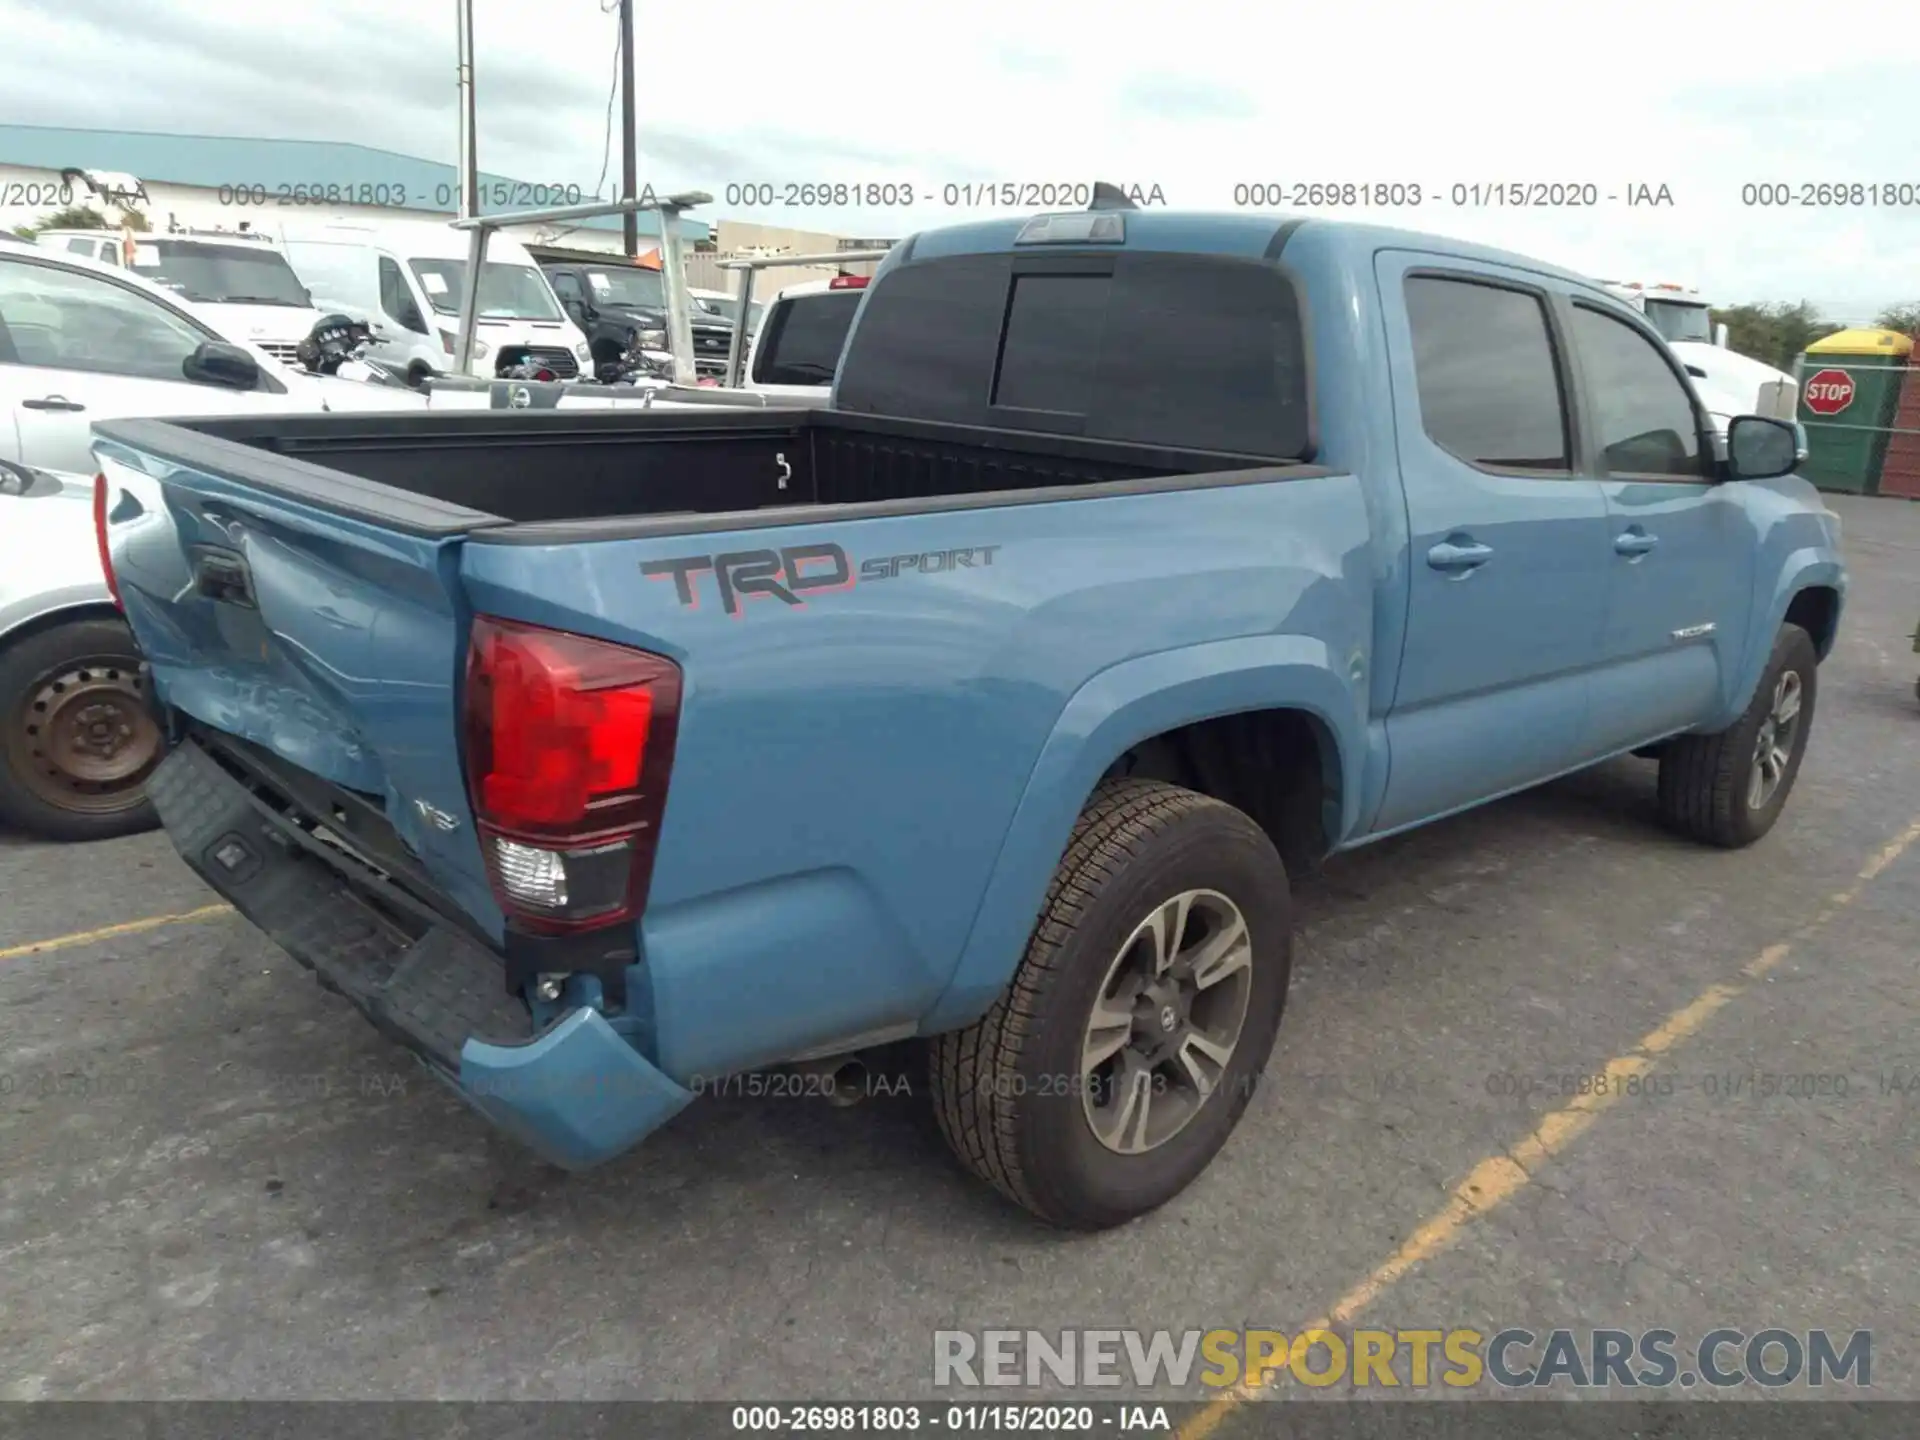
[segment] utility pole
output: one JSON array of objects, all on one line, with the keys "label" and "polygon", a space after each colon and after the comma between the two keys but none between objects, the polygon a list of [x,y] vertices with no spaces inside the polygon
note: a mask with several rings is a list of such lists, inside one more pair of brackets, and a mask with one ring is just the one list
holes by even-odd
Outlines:
[{"label": "utility pole", "polygon": [[[634,199],[638,193],[637,170],[636,109],[634,71],[634,47],[633,0],[619,0],[619,34],[623,128],[622,199]],[[637,215],[630,209],[623,215],[624,251],[629,258],[637,258],[639,249]]]},{"label": "utility pole", "polygon": [[458,70],[457,77],[459,120],[459,218],[471,218],[478,214],[479,204],[473,63],[474,59],[472,0],[456,0],[458,21]]}]

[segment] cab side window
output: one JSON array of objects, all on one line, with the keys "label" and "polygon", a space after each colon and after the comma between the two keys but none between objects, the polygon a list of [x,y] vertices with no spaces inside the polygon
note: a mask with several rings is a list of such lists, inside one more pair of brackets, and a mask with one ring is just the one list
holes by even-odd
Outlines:
[{"label": "cab side window", "polygon": [[580,302],[584,299],[578,278],[570,272],[557,271],[548,273],[550,280],[557,296],[563,303]]},{"label": "cab side window", "polygon": [[11,260],[0,264],[0,329],[11,341],[14,364],[186,383],[185,363],[204,342],[215,338],[144,294],[106,278],[48,265]]},{"label": "cab side window", "polygon": [[380,256],[378,262],[379,288],[381,307],[388,316],[407,329],[426,334],[425,322],[410,292],[397,262],[386,256]]},{"label": "cab side window", "polygon": [[1706,483],[1707,475],[1698,417],[1692,397],[1654,343],[1625,321],[1579,304],[1574,307],[1573,334],[1590,393],[1598,439],[1607,473]]},{"label": "cab side window", "polygon": [[1542,299],[1534,293],[1476,280],[1414,275],[1407,280],[1405,295],[1411,331],[1419,407],[1426,436],[1456,458],[1479,468],[1572,475],[1563,383]]}]

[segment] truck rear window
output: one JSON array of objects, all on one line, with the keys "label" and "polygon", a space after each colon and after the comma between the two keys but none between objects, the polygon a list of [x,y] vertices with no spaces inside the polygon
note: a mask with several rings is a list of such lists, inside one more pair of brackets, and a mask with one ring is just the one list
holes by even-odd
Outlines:
[{"label": "truck rear window", "polygon": [[1086,260],[1003,254],[951,257],[906,264],[876,281],[842,369],[837,403],[841,409],[957,423],[1033,429],[1169,447],[1300,458],[1309,453],[1307,358],[1297,294],[1288,276],[1274,265],[1227,257],[1132,252]]}]

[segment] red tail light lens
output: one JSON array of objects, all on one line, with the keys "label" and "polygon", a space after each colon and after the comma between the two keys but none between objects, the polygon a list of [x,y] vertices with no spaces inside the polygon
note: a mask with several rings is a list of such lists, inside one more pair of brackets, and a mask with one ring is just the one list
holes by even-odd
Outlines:
[{"label": "red tail light lens", "polygon": [[95,477],[92,501],[92,511],[98,554],[105,582],[115,607],[125,611],[113,567],[107,531],[108,483],[103,473]]},{"label": "red tail light lens", "polygon": [[475,618],[470,641],[465,693],[466,765],[471,799],[497,897],[506,911],[532,930],[563,931],[611,924],[634,916],[644,904],[672,760],[681,691],[681,671],[672,661],[637,649],[545,628],[483,616]]},{"label": "red tail light lens", "polygon": [[830,280],[828,286],[830,290],[863,288],[867,286],[869,277],[859,276],[839,276]]}]

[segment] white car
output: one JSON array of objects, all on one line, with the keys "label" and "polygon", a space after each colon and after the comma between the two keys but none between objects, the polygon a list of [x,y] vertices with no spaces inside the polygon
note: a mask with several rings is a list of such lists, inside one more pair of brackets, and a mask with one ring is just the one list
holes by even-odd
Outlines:
[{"label": "white car", "polygon": [[867,277],[843,276],[829,280],[799,283],[786,288],[769,302],[764,318],[750,340],[743,388],[775,399],[807,404],[826,403],[853,318],[868,285]]},{"label": "white car", "polygon": [[426,404],[418,393],[291,371],[265,352],[225,333],[178,296],[119,268],[37,247],[0,244],[0,821],[54,840],[102,838],[148,827],[153,822],[141,786],[159,755],[159,735],[144,702],[141,659],[111,600],[100,566],[92,512],[92,421],[107,418],[283,411],[416,409]]},{"label": "white car", "polygon": [[243,339],[289,365],[296,363],[296,347],[322,317],[279,246],[261,232],[172,230],[165,233],[122,234],[95,230],[48,230],[35,236],[39,246],[130,270],[191,302],[197,313],[211,320],[223,335]]},{"label": "white car", "polygon": [[91,425],[94,419],[271,411],[386,410],[419,408],[425,401],[407,391],[312,375],[281,364],[272,354],[221,327],[218,321],[177,294],[124,270],[54,250],[0,247],[0,456],[45,470],[92,474]]}]

